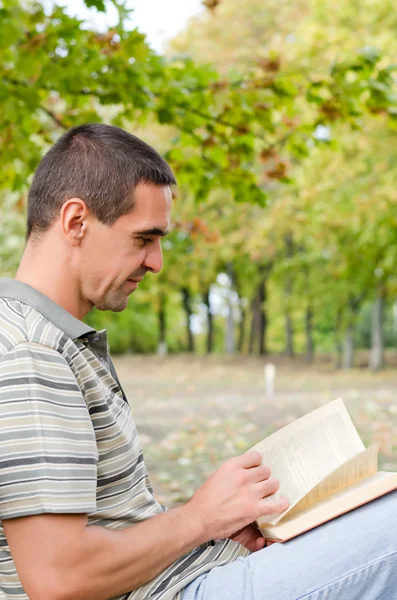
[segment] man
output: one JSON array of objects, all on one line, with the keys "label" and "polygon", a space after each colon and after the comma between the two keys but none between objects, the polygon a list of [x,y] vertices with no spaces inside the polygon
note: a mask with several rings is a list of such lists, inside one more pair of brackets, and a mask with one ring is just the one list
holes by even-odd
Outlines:
[{"label": "man", "polygon": [[226,462],[213,474],[185,505],[166,511],[155,500],[130,410],[108,352],[106,332],[93,330],[80,320],[95,306],[101,310],[123,311],[130,296],[147,272],[157,273],[162,267],[161,240],[169,228],[173,174],[163,159],[147,144],[116,127],[94,124],[71,129],[50,150],[39,165],[29,193],[27,244],[15,279],[0,279],[0,543],[0,598],[41,600],[172,599],[292,600],[296,598],[365,600],[397,598],[397,515],[394,493],[287,543],[264,548],[264,542],[251,524],[260,516],[285,510],[288,501],[268,499],[279,487],[257,452],[249,452]]}]

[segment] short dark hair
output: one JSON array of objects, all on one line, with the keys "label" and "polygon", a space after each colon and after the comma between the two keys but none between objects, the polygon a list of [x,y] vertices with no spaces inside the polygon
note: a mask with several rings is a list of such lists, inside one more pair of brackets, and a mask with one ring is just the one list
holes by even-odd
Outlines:
[{"label": "short dark hair", "polygon": [[33,234],[39,234],[48,230],[58,216],[63,203],[74,196],[82,199],[97,218],[104,224],[111,225],[121,216],[131,211],[133,207],[133,192],[138,183],[152,183],[159,186],[172,185],[176,183],[172,170],[165,160],[147,143],[118,127],[103,124],[91,123],[72,128],[61,137],[42,159],[36,171],[28,196],[27,239]]}]

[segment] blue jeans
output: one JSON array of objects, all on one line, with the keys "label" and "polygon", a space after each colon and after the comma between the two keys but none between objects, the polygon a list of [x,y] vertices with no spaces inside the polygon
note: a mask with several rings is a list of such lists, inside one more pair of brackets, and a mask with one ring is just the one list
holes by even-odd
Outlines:
[{"label": "blue jeans", "polygon": [[397,490],[383,497],[342,516],[283,544],[276,544],[224,566],[217,567],[199,577],[185,588],[182,600],[370,600],[379,599],[386,600],[397,599]]}]

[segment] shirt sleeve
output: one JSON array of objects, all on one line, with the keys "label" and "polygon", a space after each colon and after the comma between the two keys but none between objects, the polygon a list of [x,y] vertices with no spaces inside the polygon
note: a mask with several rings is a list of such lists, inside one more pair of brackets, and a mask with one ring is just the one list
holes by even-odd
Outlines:
[{"label": "shirt sleeve", "polygon": [[0,520],[44,513],[93,513],[96,508],[96,487],[98,454],[93,426],[85,401],[72,370],[63,356],[55,350],[35,343],[23,342],[2,356],[0,360]]}]

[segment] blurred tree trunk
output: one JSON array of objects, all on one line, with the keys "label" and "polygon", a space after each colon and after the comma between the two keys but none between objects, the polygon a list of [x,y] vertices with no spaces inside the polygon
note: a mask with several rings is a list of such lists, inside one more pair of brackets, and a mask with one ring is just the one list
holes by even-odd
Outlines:
[{"label": "blurred tree trunk", "polygon": [[226,351],[229,354],[233,354],[235,351],[235,341],[234,336],[235,332],[234,313],[234,309],[233,302],[232,298],[234,289],[234,277],[233,266],[230,262],[227,265],[227,273],[229,278],[228,301],[228,312],[226,322],[226,337],[225,341]]},{"label": "blurred tree trunk", "polygon": [[357,296],[351,295],[348,301],[348,317],[347,326],[345,332],[343,347],[342,366],[343,369],[349,369],[353,367],[354,361],[354,327],[359,309],[364,296],[363,294]]},{"label": "blurred tree trunk", "polygon": [[266,335],[268,322],[266,309],[267,291],[266,285],[267,283],[267,279],[271,269],[271,265],[267,265],[259,267],[260,279],[255,294],[251,301],[251,311],[252,315],[249,342],[249,353],[251,354],[257,351],[261,355],[267,354]]},{"label": "blurred tree trunk", "polygon": [[353,367],[354,359],[354,325],[352,321],[350,321],[346,329],[344,337],[343,345],[342,368],[345,369],[349,369]]},{"label": "blurred tree trunk", "polygon": [[267,316],[267,312],[265,304],[267,297],[266,278],[263,278],[261,284],[259,285],[258,292],[259,316],[259,355],[265,355],[267,351],[266,337],[268,321]]},{"label": "blurred tree trunk", "polygon": [[237,351],[242,354],[243,349],[245,333],[246,315],[246,311],[244,307],[241,302],[241,297],[240,300],[240,310],[241,316],[239,326],[238,338],[237,347]]},{"label": "blurred tree trunk", "polygon": [[[285,355],[291,358],[294,356],[294,348],[293,335],[294,335],[292,318],[291,313],[291,302],[293,286],[293,278],[290,269],[288,268],[285,276],[284,283],[285,306],[286,305],[284,316],[285,334]],[[284,238],[285,255],[288,261],[294,256],[294,245],[292,236],[289,232]]]},{"label": "blurred tree trunk", "polygon": [[306,359],[308,363],[313,363],[314,353],[313,326],[313,311],[310,303],[306,308],[305,317],[305,326],[306,348]]},{"label": "blurred tree trunk", "polygon": [[241,297],[241,289],[237,277],[235,276],[234,284],[235,286],[235,290],[237,294],[238,298],[238,304],[240,312],[240,319],[238,329],[237,352],[242,354],[244,343],[245,332],[246,316],[247,312],[244,306],[244,298]]},{"label": "blurred tree trunk", "polygon": [[167,354],[166,333],[166,298],[164,294],[160,292],[159,305],[158,317],[159,327],[159,333],[158,348],[157,350],[158,354]]},{"label": "blurred tree trunk", "polygon": [[195,350],[193,333],[191,327],[191,318],[192,314],[191,303],[191,297],[189,289],[186,286],[181,289],[183,300],[183,305],[186,315],[186,330],[188,343],[187,352],[194,352]]},{"label": "blurred tree trunk", "polygon": [[253,355],[255,348],[255,342],[257,337],[257,333],[259,328],[259,311],[258,298],[256,294],[251,301],[251,323],[249,341],[248,353]]},{"label": "blurred tree trunk", "polygon": [[206,350],[207,354],[213,353],[213,316],[211,311],[210,298],[210,287],[203,295],[204,301],[207,311],[207,329]]},{"label": "blurred tree trunk", "polygon": [[335,326],[335,368],[339,370],[342,366],[343,345],[341,333],[342,315],[342,310],[343,309],[339,308],[336,313]]},{"label": "blurred tree trunk", "polygon": [[384,365],[384,350],[383,327],[384,308],[385,300],[385,290],[383,284],[378,284],[377,293],[372,310],[372,320],[371,343],[370,358],[369,365],[371,370],[375,372],[381,369]]},{"label": "blurred tree trunk", "polygon": [[286,342],[285,349],[285,355],[290,358],[294,356],[293,333],[293,327],[291,315],[288,309],[285,313],[285,338]]}]

